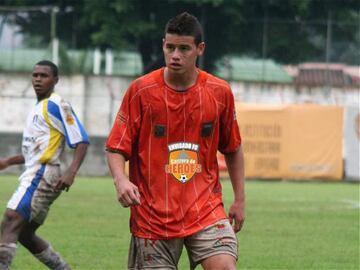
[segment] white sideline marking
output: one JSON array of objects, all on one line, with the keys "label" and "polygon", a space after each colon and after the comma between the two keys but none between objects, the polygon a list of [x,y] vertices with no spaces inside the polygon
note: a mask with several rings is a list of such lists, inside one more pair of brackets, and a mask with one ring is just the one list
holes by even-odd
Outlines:
[{"label": "white sideline marking", "polygon": [[356,201],[348,199],[344,199],[343,201],[342,199],[342,202],[347,204],[352,208],[360,208],[360,202],[358,201]]}]

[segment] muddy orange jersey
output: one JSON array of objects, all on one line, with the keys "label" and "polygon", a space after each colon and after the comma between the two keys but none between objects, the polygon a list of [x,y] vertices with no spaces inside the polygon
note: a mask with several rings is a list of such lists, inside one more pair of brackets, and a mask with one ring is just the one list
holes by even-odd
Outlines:
[{"label": "muddy orange jersey", "polygon": [[129,162],[129,178],[139,189],[141,196],[141,205],[131,207],[130,229],[133,234],[139,237],[153,239],[166,239],[190,235],[221,219],[227,218],[222,202],[222,190],[219,178],[216,154],[218,150],[223,153],[230,153],[235,151],[239,148],[241,141],[238,125],[235,117],[234,100],[230,87],[226,82],[198,69],[199,74],[196,84],[185,91],[177,91],[167,86],[164,81],[164,67],[137,79],[131,84],[124,97],[111,132],[106,143],[107,150],[122,153]]}]

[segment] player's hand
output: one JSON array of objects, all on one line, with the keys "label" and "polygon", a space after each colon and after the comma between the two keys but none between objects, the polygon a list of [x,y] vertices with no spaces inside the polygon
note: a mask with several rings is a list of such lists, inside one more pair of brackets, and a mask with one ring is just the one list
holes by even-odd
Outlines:
[{"label": "player's hand", "polygon": [[73,184],[75,177],[76,174],[69,171],[66,171],[63,176],[62,176],[58,179],[57,183],[54,188],[55,191],[58,192],[63,190],[68,191],[72,184]]},{"label": "player's hand", "polygon": [[117,193],[117,198],[120,203],[123,207],[128,207],[141,204],[140,203],[140,194],[138,189],[137,186],[132,183],[127,179],[123,179],[119,180],[115,180],[115,185]]},{"label": "player's hand", "polygon": [[245,213],[244,204],[245,203],[241,202],[234,201],[230,207],[229,212],[229,219],[230,223],[232,226],[235,233],[239,232],[241,229],[245,220]]},{"label": "player's hand", "polygon": [[9,166],[8,161],[7,159],[0,159],[0,170],[1,170],[5,169]]}]

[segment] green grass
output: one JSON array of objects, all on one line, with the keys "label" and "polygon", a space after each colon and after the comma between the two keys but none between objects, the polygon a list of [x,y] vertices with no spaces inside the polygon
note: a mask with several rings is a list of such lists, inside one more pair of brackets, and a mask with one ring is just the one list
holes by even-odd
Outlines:
[{"label": "green grass", "polygon": [[[283,182],[246,181],[247,203],[247,218],[243,229],[238,235],[240,247],[238,269],[359,269],[359,183]],[[86,178],[80,177],[70,191],[62,195],[54,204],[44,226],[40,228],[39,234],[50,242],[58,250],[74,269],[90,270],[95,269],[126,269],[129,238],[128,220],[129,214],[128,209],[123,209],[116,201],[114,188],[110,178]],[[17,186],[16,177],[0,175],[0,215],[4,211],[6,203]],[[19,246],[12,269],[46,269],[31,256],[23,247]],[[230,181],[223,182],[225,204],[227,209],[232,197]],[[185,249],[178,269],[189,269]]]}]

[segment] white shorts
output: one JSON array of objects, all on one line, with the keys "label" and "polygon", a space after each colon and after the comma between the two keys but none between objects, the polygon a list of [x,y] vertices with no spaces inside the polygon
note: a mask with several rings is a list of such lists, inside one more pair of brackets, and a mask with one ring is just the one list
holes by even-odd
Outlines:
[{"label": "white shorts", "polygon": [[7,208],[15,211],[20,214],[23,218],[29,222],[33,221],[41,225],[46,218],[50,206],[56,198],[60,195],[61,191],[57,192],[53,190],[60,175],[60,166],[56,165],[40,164],[26,169],[19,179],[20,183],[17,189],[12,196],[7,205]]}]

